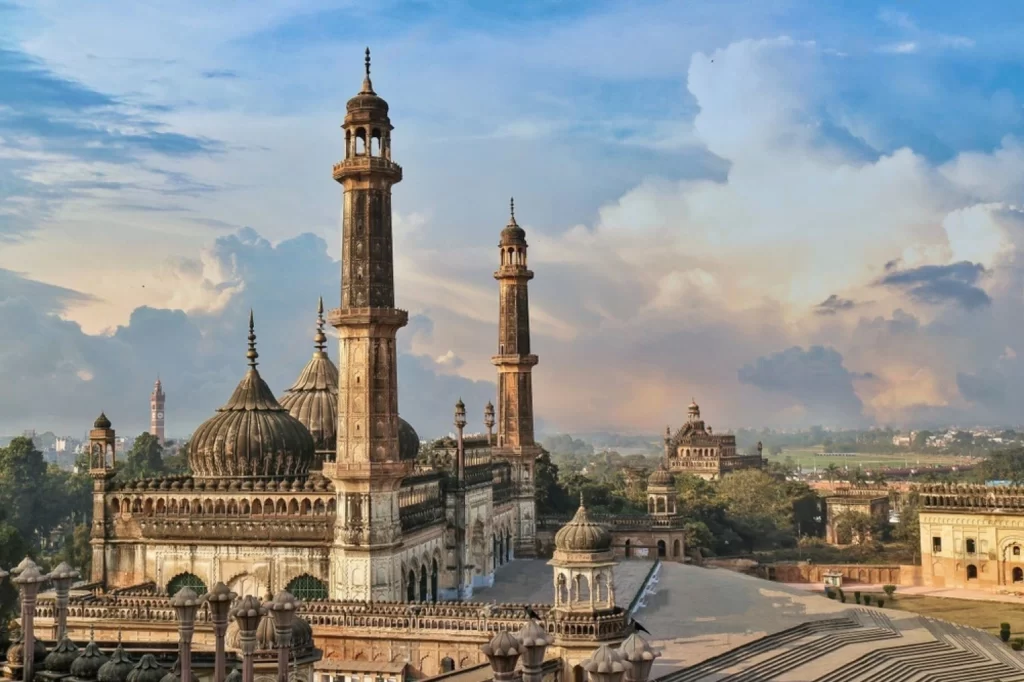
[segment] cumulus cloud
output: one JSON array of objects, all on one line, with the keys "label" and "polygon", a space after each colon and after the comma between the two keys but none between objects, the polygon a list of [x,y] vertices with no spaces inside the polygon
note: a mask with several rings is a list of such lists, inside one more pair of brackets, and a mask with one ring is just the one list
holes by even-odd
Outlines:
[{"label": "cumulus cloud", "polygon": [[904,288],[913,299],[928,304],[942,304],[952,301],[969,310],[989,305],[992,298],[981,288],[975,284],[985,273],[985,268],[979,263],[962,262],[945,265],[925,265],[901,271],[892,271],[883,277],[880,284]]}]

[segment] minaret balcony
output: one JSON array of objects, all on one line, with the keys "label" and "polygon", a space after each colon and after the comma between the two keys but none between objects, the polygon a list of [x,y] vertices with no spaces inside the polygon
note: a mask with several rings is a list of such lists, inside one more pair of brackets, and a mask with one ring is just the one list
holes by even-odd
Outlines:
[{"label": "minaret balcony", "polygon": [[403,176],[402,166],[384,157],[361,154],[350,157],[333,165],[333,176],[335,180],[340,182],[346,178],[370,173],[381,174],[389,176],[393,183],[400,182]]},{"label": "minaret balcony", "polygon": [[510,279],[531,280],[534,276],[534,272],[521,265],[506,265],[501,267],[493,273],[494,279]]},{"label": "minaret balcony", "polygon": [[357,307],[330,309],[327,316],[328,323],[335,327],[364,324],[375,324],[397,328],[404,327],[408,321],[408,311],[392,308]]}]

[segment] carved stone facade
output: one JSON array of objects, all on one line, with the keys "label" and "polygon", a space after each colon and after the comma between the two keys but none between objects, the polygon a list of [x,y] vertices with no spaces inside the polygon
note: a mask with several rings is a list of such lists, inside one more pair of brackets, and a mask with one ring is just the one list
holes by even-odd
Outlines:
[{"label": "carved stone facade", "polygon": [[837,521],[841,520],[843,515],[848,512],[863,514],[871,517],[881,524],[888,524],[890,508],[890,497],[888,489],[884,486],[863,486],[848,488],[838,488],[825,497],[826,509],[826,541],[832,544],[848,544],[852,540],[845,538],[841,538],[837,530]]},{"label": "carved stone facade", "polygon": [[1024,592],[1024,489],[1016,487],[997,487],[942,485],[924,485],[918,491],[921,507],[919,514],[923,584],[937,588],[954,587],[1018,591]]},{"label": "carved stone facade", "polygon": [[732,471],[750,468],[762,468],[763,462],[758,443],[759,451],[757,455],[737,455],[735,435],[715,435],[710,427],[701,419],[699,407],[695,402],[691,402],[688,411],[688,420],[673,436],[667,427],[664,441],[666,462],[670,471],[697,476],[706,480],[715,480]]}]

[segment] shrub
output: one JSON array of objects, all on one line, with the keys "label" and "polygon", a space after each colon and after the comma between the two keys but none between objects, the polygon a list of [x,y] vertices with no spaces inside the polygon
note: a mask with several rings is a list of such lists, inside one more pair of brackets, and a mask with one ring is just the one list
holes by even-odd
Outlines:
[{"label": "shrub", "polygon": [[879,608],[883,608],[884,607],[885,599],[881,598],[878,598],[876,603]]},{"label": "shrub", "polygon": [[864,596],[863,600],[865,605],[871,605],[872,599],[871,595],[864,595]]},{"label": "shrub", "polygon": [[1010,642],[1011,648],[1015,651],[1019,651],[1024,649],[1024,639],[1019,638],[1015,638]]},{"label": "shrub", "polygon": [[845,603],[845,594],[843,589],[841,588],[837,588],[837,592],[840,600]]},{"label": "shrub", "polygon": [[826,594],[827,598],[834,600],[836,599],[836,593],[832,590],[828,589],[830,590],[826,590]]},{"label": "shrub", "polygon": [[999,635],[1000,639],[1004,642],[1008,642],[1011,635],[1010,624],[1005,622],[1000,624],[1000,628]]},{"label": "shrub", "polygon": [[888,584],[883,586],[883,590],[887,597],[892,598],[894,593],[896,590],[896,585]]},{"label": "shrub", "polygon": [[857,604],[861,604],[861,594],[859,591],[855,591],[854,595],[855,601]]}]

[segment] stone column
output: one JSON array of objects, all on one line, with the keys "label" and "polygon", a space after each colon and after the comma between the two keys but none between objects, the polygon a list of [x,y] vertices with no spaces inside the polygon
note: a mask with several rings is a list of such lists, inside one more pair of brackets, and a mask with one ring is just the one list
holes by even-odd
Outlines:
[{"label": "stone column", "polygon": [[58,642],[63,638],[66,632],[67,614],[70,586],[81,576],[78,571],[65,562],[61,562],[48,576],[54,587],[56,595],[57,637]]},{"label": "stone column", "polygon": [[237,606],[229,614],[238,622],[240,643],[243,656],[242,682],[254,682],[254,665],[253,656],[256,649],[256,632],[261,621],[267,614],[267,609],[263,606],[258,598],[252,595],[243,597]]},{"label": "stone column", "polygon": [[541,669],[547,648],[552,641],[545,628],[535,619],[531,619],[519,632],[517,638],[520,644],[522,656],[522,682],[542,682],[542,674]]},{"label": "stone column", "polygon": [[34,647],[35,643],[34,632],[34,621],[36,600],[40,586],[49,579],[40,572],[37,566],[25,557],[31,563],[19,573],[13,580],[20,588],[22,625],[24,650],[23,677],[24,682],[31,682],[34,678]]},{"label": "stone column", "polygon": [[203,598],[208,607],[215,634],[215,659],[214,682],[224,682],[226,662],[225,649],[225,636],[228,624],[229,610],[237,594],[233,592],[222,582],[217,582]]},{"label": "stone column", "polygon": [[275,635],[278,651],[278,682],[288,682],[288,660],[292,642],[292,628],[294,621],[297,616],[296,612],[300,602],[287,591],[281,590],[268,605],[268,609],[274,621]]},{"label": "stone column", "polygon": [[170,602],[176,613],[179,624],[179,659],[181,663],[181,682],[191,682],[191,645],[194,633],[196,613],[202,603],[202,599],[190,587],[183,587],[171,598]]},{"label": "stone column", "polygon": [[481,647],[481,651],[488,659],[494,674],[493,678],[494,682],[512,682],[516,665],[521,653],[521,645],[513,636],[506,631],[501,631],[489,642]]}]

